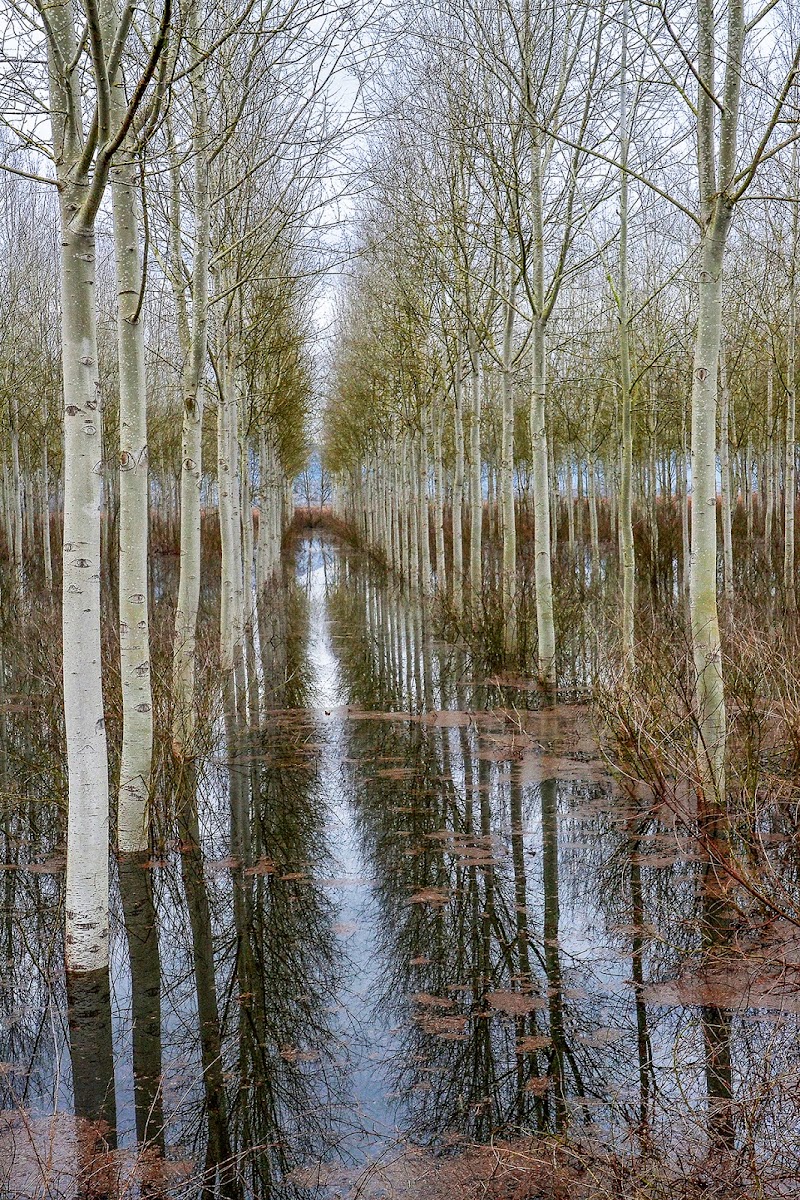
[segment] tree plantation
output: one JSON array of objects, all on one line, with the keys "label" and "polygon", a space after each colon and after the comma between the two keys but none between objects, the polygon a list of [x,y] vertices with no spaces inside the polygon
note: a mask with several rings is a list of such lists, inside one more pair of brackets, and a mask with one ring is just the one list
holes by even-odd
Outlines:
[{"label": "tree plantation", "polygon": [[98,1198],[620,1200],[777,1200],[800,1196],[800,622],[796,555],[800,270],[800,12],[790,0],[185,0],[0,0],[0,1196],[15,1200]]}]

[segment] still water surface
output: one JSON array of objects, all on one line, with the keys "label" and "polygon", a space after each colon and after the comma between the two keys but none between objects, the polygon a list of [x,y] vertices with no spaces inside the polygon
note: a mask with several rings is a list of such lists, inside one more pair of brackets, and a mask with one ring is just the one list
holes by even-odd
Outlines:
[{"label": "still water surface", "polygon": [[[318,1196],[383,1194],[382,1170],[417,1146],[448,1152],[459,1144],[546,1130],[682,1155],[713,1143],[761,1156],[783,1188],[797,1168],[797,990],[786,944],[775,950],[765,929],[725,947],[713,971],[697,967],[701,942],[696,853],[673,818],[623,796],[599,754],[588,709],[576,703],[542,712],[533,689],[488,679],[462,651],[435,641],[421,609],[324,536],[300,542],[294,575],[262,607],[245,658],[251,685],[220,700],[208,759],[179,783],[179,831],[152,860],[114,869],[111,981],[65,986],[60,941],[63,822],[47,803],[48,780],[3,812],[4,869],[0,1179],[2,1195]],[[112,1184],[102,1154],[116,1145]]]}]

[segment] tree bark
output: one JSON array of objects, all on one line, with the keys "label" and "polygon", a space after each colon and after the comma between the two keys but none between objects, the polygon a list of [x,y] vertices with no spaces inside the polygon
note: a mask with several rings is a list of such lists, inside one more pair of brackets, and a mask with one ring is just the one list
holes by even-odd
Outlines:
[{"label": "tree bark", "polygon": [[621,435],[622,440],[620,470],[619,524],[620,553],[622,562],[622,632],[623,656],[626,672],[634,666],[635,573],[636,569],[633,526],[632,489],[632,461],[633,449],[628,268],[628,230],[629,186],[627,166],[629,149],[627,63],[627,1],[623,9],[621,81],[620,86],[620,202],[619,278],[618,287]]},{"label": "tree bark", "polygon": [[463,401],[463,369],[461,340],[459,339],[455,368],[454,389],[454,467],[451,506],[452,546],[452,602],[456,616],[460,617],[463,611],[463,532],[464,454]]},{"label": "tree bark", "polygon": [[470,605],[473,627],[479,617],[479,606],[482,601],[482,532],[483,510],[481,446],[482,397],[481,392],[481,367],[479,353],[474,335],[470,341],[471,392],[469,474],[470,538]]},{"label": "tree bark", "polygon": [[[119,621],[123,735],[120,765],[117,832],[119,850],[124,853],[145,852],[149,842],[149,801],[153,736],[153,721],[150,664],[148,599],[148,533],[149,511],[146,385],[143,325],[141,319],[142,268],[140,255],[136,164],[125,144],[111,172],[115,260],[118,300],[117,316],[120,395],[119,400]],[[112,112],[117,123],[124,117],[125,101],[119,80],[112,87]]]},{"label": "tree bark", "polygon": [[195,5],[190,9],[190,26],[194,49],[190,78],[193,102],[194,218],[194,238],[191,328],[186,312],[180,244],[180,181],[176,162],[172,163],[172,187],[171,222],[173,287],[176,295],[184,353],[182,446],[180,496],[180,568],[175,624],[172,679],[173,703],[172,746],[179,760],[192,754],[196,724],[195,689],[196,628],[200,594],[201,530],[202,434],[209,284],[210,206],[208,171],[208,114],[204,57],[198,41],[199,32]]},{"label": "tree bark", "polygon": [[690,602],[690,618],[696,681],[698,748],[701,784],[711,797],[724,799],[725,777],[724,768],[726,720],[721,647],[717,602],[716,464],[716,406],[722,311],[722,274],[725,240],[730,223],[731,211],[721,205],[703,236],[699,289],[699,308],[693,372],[691,461],[692,467]]},{"label": "tree bark", "polygon": [[505,315],[503,349],[501,462],[500,467],[500,489],[502,536],[502,599],[504,650],[507,655],[513,655],[516,649],[517,636],[516,587],[516,530],[514,484],[514,441],[515,411],[512,368],[513,340],[516,296],[516,283],[511,281],[505,305]]},{"label": "tree bark", "polygon": [[720,449],[719,453],[721,482],[723,550],[723,567],[724,595],[728,619],[731,617],[734,598],[733,565],[731,485],[730,444],[730,390],[727,373],[724,344],[720,346],[719,361],[721,404],[720,427]]},{"label": "tree bark", "polygon": [[545,326],[542,318],[537,315],[534,319],[533,342],[532,388],[530,415],[530,423],[534,485],[534,533],[536,605],[538,644],[538,675],[541,685],[548,691],[554,691],[556,686],[555,647],[550,530],[550,495],[548,475],[546,424],[546,347]]}]

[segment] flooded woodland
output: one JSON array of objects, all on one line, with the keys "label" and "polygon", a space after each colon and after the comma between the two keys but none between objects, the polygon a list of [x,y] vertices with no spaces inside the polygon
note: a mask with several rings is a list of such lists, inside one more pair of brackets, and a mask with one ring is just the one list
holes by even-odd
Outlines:
[{"label": "flooded woodland", "polygon": [[[494,669],[327,520],[300,512],[276,575],[246,630],[242,676],[225,686],[209,659],[203,678],[203,747],[191,764],[175,765],[165,737],[156,738],[152,850],[118,859],[111,876],[109,971],[64,975],[65,767],[52,699],[59,662],[49,597],[37,597],[13,639],[3,627],[3,945],[0,1191],[8,1196],[438,1196],[451,1192],[505,1196],[780,1196],[797,1194],[800,989],[794,787],[773,790],[755,811],[739,811],[727,878],[678,778],[632,777],[636,757],[619,732],[619,687],[596,700],[604,656],[598,624],[563,632],[565,693],[549,702],[534,683]],[[155,672],[175,585],[176,557],[160,554],[153,561]],[[201,640],[218,624],[219,591],[212,584],[201,597]]]},{"label": "flooded woodland", "polygon": [[0,0],[0,1200],[800,1200],[800,626],[797,561],[800,268],[800,9],[786,0]]}]

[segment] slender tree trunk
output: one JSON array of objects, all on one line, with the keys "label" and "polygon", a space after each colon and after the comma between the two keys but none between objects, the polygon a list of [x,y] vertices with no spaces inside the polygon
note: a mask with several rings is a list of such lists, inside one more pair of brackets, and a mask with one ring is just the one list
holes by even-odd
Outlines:
[{"label": "slender tree trunk", "polygon": [[419,512],[418,520],[420,544],[421,574],[421,590],[424,597],[430,597],[432,589],[432,570],[430,548],[430,510],[428,492],[428,455],[426,431],[428,421],[427,414],[423,412],[421,422],[421,434],[416,440],[417,485],[416,496]]},{"label": "slender tree trunk", "polygon": [[229,361],[223,377],[217,412],[217,451],[218,511],[221,549],[220,636],[220,665],[224,674],[230,673],[234,666],[234,650],[236,643],[236,603],[233,488],[235,483],[231,459],[232,434],[231,427],[235,417],[234,382],[235,364]]},{"label": "slender tree trunk", "polygon": [[752,543],[754,530],[754,457],[751,437],[749,433],[745,449],[745,483],[746,487],[745,498],[746,520],[746,533],[748,544],[748,558],[750,553],[750,547]]},{"label": "slender tree trunk", "polygon": [[726,242],[733,215],[733,182],[737,164],[737,137],[740,108],[745,18],[743,0],[728,0],[722,105],[714,106],[717,14],[712,0],[698,0],[697,103],[697,155],[701,227],[699,299],[692,386],[692,474],[690,618],[695,677],[697,740],[701,808],[725,802],[726,709],[717,598],[716,471],[716,418],[719,358],[722,341],[722,282]]},{"label": "slender tree trunk", "polygon": [[231,514],[234,617],[233,632],[235,666],[240,667],[243,660],[245,611],[244,607],[243,549],[242,540],[242,500],[240,467],[242,458],[239,433],[240,427],[240,415],[246,402],[245,391],[246,384],[244,367],[238,363],[233,377],[232,406],[230,414],[228,453],[231,471]]},{"label": "slender tree trunk", "polygon": [[573,455],[572,448],[568,446],[566,462],[566,494],[568,518],[568,547],[570,559],[574,565],[576,550],[575,525],[575,508],[573,488]]},{"label": "slender tree trunk", "polygon": [[53,583],[52,560],[50,528],[50,492],[47,432],[45,433],[42,446],[42,549],[46,590],[52,591]]},{"label": "slender tree trunk", "polygon": [[[784,559],[783,578],[786,608],[793,613],[797,607],[794,582],[795,536],[795,451],[796,393],[797,286],[796,277],[796,261],[800,248],[800,218],[796,197],[792,219],[792,255],[790,269],[790,278],[787,348],[787,381],[785,439],[784,517]],[[797,180],[798,168],[798,146],[794,142],[792,158],[793,180]]]},{"label": "slender tree trunk", "polygon": [[12,514],[11,490],[7,460],[3,458],[3,511],[4,529],[8,559],[13,562],[14,554],[14,536]]},{"label": "slender tree trunk", "polygon": [[456,616],[460,617],[463,611],[463,530],[462,526],[464,481],[463,379],[462,346],[459,338],[459,343],[455,368],[454,393],[454,469],[451,508],[452,540],[452,600]]},{"label": "slender tree trunk", "polygon": [[[173,750],[178,758],[192,754],[196,719],[195,706],[195,677],[196,631],[200,592],[201,540],[202,432],[204,400],[203,376],[206,358],[209,277],[210,207],[207,152],[208,126],[205,68],[201,47],[196,43],[190,79],[193,99],[194,215],[194,247],[192,281],[192,316],[190,329],[186,312],[180,244],[181,237],[178,166],[173,158],[171,181],[172,185],[171,224],[173,285],[176,293],[184,352],[182,450],[181,468],[180,567],[173,650]],[[191,9],[194,41],[198,39],[196,8]]]},{"label": "slender tree trunk", "polygon": [[734,598],[731,494],[730,435],[729,419],[730,415],[730,391],[726,366],[724,343],[720,349],[719,363],[721,402],[720,427],[720,460],[722,511],[724,595],[728,619],[732,617],[732,609]]},{"label": "slender tree trunk", "polygon": [[[259,505],[258,528],[255,557],[256,555],[256,590],[258,596],[265,584],[268,571],[267,560],[268,502],[266,434],[263,428],[259,432],[258,466],[259,486]],[[332,501],[332,511],[337,515],[337,504],[335,495]]]},{"label": "slender tree trunk", "polygon": [[445,557],[445,534],[444,521],[445,493],[443,451],[443,439],[445,407],[443,402],[434,419],[435,490],[435,523],[437,592],[444,597],[447,587],[447,573]]},{"label": "slender tree trunk", "polygon": [[627,0],[623,10],[621,83],[620,88],[620,209],[619,280],[618,287],[621,433],[619,525],[620,552],[622,563],[622,631],[623,653],[626,670],[630,670],[634,662],[635,576],[636,567],[633,527],[632,484],[632,462],[633,446],[630,347],[630,326],[627,241],[628,237],[629,184],[627,168],[629,145],[628,122],[627,43],[627,23],[628,13]]},{"label": "slender tree trunk", "polygon": [[772,563],[772,541],[775,499],[774,476],[774,399],[773,364],[770,359],[767,377],[767,426],[766,435],[765,478],[764,482],[766,490],[764,522],[764,552],[768,563]]},{"label": "slender tree trunk", "polygon": [[552,568],[546,415],[546,322],[544,314],[544,212],[542,190],[541,146],[538,134],[534,143],[532,201],[534,233],[534,310],[532,340],[532,381],[530,419],[534,497],[534,532],[536,607],[538,642],[538,674],[541,685],[550,693],[556,690],[555,640],[552,580]]},{"label": "slender tree trunk", "polygon": [[538,642],[538,672],[540,683],[549,691],[555,690],[556,683],[555,662],[555,637],[553,603],[549,505],[550,497],[548,474],[546,424],[546,343],[544,322],[537,315],[534,319],[533,345],[532,388],[530,419],[533,473],[534,477],[534,531],[536,606]]},{"label": "slender tree trunk", "polygon": [[471,380],[470,442],[469,471],[470,525],[470,602],[473,626],[478,619],[482,593],[482,525],[483,513],[481,443],[482,398],[481,393],[481,366],[476,341],[473,334],[470,346]]},{"label": "slender tree trunk", "polygon": [[516,285],[512,280],[506,302],[503,348],[502,419],[500,486],[502,529],[502,602],[504,637],[504,647],[506,654],[513,655],[516,649],[517,635],[516,591],[516,527],[514,493],[514,441],[515,411],[512,370],[513,341],[516,295]]},{"label": "slender tree trunk", "polygon": [[61,297],[64,416],[64,490],[62,598],[64,701],[69,791],[65,909],[66,915],[66,957],[68,969],[85,972],[107,967],[108,960],[108,907],[109,805],[108,764],[102,684],[100,612],[100,546],[102,499],[102,445],[95,306],[95,230],[72,224],[75,207],[70,191],[61,192]]},{"label": "slender tree trunk", "polygon": [[716,461],[716,405],[722,326],[722,274],[725,242],[732,213],[720,206],[704,235],[701,250],[698,323],[695,348],[692,396],[692,467],[690,617],[696,680],[698,751],[702,786],[711,798],[722,800],[725,794],[725,764],[726,720],[721,648],[717,603]]},{"label": "slender tree trunk", "polygon": [[548,469],[552,487],[551,500],[551,553],[555,557],[558,544],[559,498],[559,482],[555,462],[554,437],[551,427],[548,431]]},{"label": "slender tree trunk", "polygon": [[17,390],[13,389],[10,399],[10,433],[13,495],[13,563],[15,583],[18,596],[23,597],[25,588],[23,537],[23,488],[20,465],[19,442],[19,406]]},{"label": "slender tree trunk", "polygon": [[656,463],[657,400],[655,375],[651,373],[649,394],[648,433],[647,508],[650,537],[651,585],[654,600],[658,600],[659,580],[659,560],[660,556],[659,543],[658,510],[658,485]]},{"label": "slender tree trunk", "polygon": [[253,619],[254,607],[252,600],[253,578],[254,544],[253,509],[250,485],[249,447],[243,438],[240,456],[240,474],[242,503],[241,512],[241,529],[243,572],[243,614],[245,625],[249,625]]},{"label": "slender tree trunk", "polygon": [[[119,623],[123,729],[118,798],[118,848],[123,853],[145,852],[149,841],[149,802],[153,733],[148,604],[148,534],[149,508],[145,359],[141,309],[143,280],[139,244],[138,198],[136,188],[137,167],[128,147],[123,145],[111,174],[115,260],[118,297],[117,321],[120,393],[119,408],[119,502]],[[118,81],[112,90],[112,109],[118,122],[124,118],[125,98]]]},{"label": "slender tree trunk", "polygon": [[596,462],[593,449],[590,448],[588,464],[588,490],[590,529],[592,579],[593,585],[597,586],[599,582],[599,575],[600,559],[597,504],[596,483]]}]

